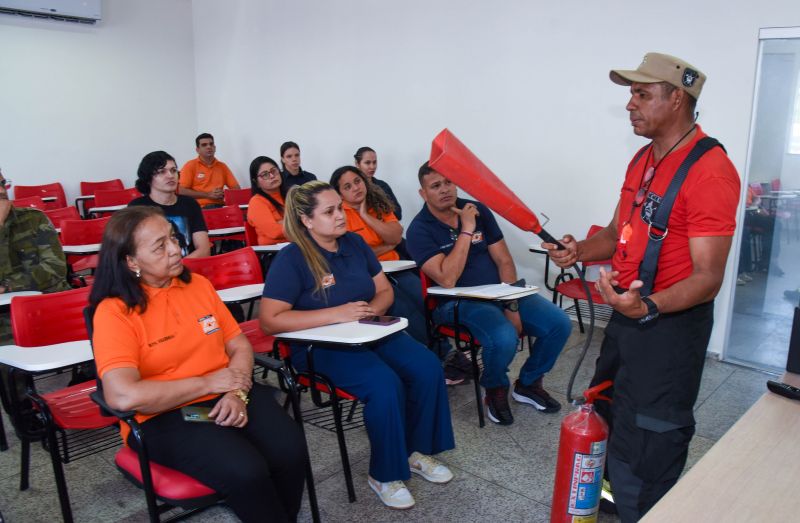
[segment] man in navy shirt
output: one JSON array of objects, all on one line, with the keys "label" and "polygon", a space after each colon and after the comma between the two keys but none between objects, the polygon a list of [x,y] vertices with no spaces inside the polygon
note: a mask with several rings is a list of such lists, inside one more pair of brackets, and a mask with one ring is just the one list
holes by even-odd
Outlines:
[{"label": "man in navy shirt", "polygon": [[[429,167],[427,162],[419,169],[420,194],[426,203],[412,222],[407,233],[408,250],[417,264],[428,277],[444,288],[517,282],[516,267],[492,212],[480,203],[457,198],[457,188],[453,183]],[[486,390],[487,415],[493,422],[505,425],[514,423],[508,400],[509,386],[508,367],[515,356],[519,335],[523,333],[535,336],[536,340],[515,384],[512,396],[518,402],[528,404],[544,412],[557,412],[561,405],[542,388],[543,375],[551,369],[571,332],[572,325],[566,314],[552,303],[538,295],[531,295],[518,300],[502,302],[468,300],[460,304],[459,319],[482,345],[484,368],[480,383]],[[432,314],[436,323],[454,323],[454,300],[443,300]]]}]

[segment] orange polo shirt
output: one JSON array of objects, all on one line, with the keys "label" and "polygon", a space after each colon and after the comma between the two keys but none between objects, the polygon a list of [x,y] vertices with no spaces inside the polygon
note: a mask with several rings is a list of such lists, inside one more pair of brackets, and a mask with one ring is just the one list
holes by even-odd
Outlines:
[{"label": "orange polo shirt", "polygon": [[[207,166],[198,157],[187,162],[181,169],[179,182],[181,187],[199,191],[208,192],[214,189],[226,187],[233,189],[239,189],[238,182],[231,171],[225,163],[220,161],[215,158],[211,166]],[[213,204],[225,204],[223,199],[216,200],[205,198],[198,198],[197,201],[202,206]]]},{"label": "orange polo shirt", "polygon": [[[283,212],[275,207],[271,202],[261,195],[255,194],[249,201],[247,212],[247,218],[248,222],[256,231],[258,245],[271,245],[288,241],[285,235],[282,223],[283,217]],[[284,198],[278,192],[269,195],[281,204],[284,204]]]},{"label": "orange polo shirt", "polygon": [[[348,231],[354,232],[362,237],[369,246],[373,248],[385,243],[374,229],[373,229],[362,219],[358,210],[350,207],[347,204],[343,204],[343,210],[345,211]],[[385,261],[400,260],[399,254],[394,249],[377,257],[381,261]],[[386,223],[399,221],[393,212],[382,216],[381,221]],[[377,212],[373,209],[369,209],[368,213],[377,219]]]},{"label": "orange polo shirt", "polygon": [[[162,381],[174,380],[207,375],[228,366],[229,360],[224,344],[242,332],[208,280],[201,275],[193,274],[188,285],[175,277],[167,288],[155,288],[143,285],[148,298],[148,304],[144,315],[135,310],[130,312],[120,298],[107,298],[99,304],[94,319],[93,347],[98,374],[101,378],[108,371],[119,368],[136,368],[143,380]],[[216,398],[216,393],[199,397],[185,404],[189,404]],[[125,423],[120,423],[123,442],[127,440],[129,429]],[[158,414],[137,414],[136,418],[140,423]]]}]

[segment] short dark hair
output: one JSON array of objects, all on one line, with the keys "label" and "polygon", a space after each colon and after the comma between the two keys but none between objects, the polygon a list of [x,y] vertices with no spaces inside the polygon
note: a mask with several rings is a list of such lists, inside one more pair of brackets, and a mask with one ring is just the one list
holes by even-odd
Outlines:
[{"label": "short dark hair", "polygon": [[354,158],[357,163],[361,163],[363,156],[366,152],[371,152],[375,153],[375,150],[367,146],[363,146],[358,149],[354,155]]},{"label": "short dark hair", "polygon": [[[667,82],[658,82],[661,86],[662,94],[662,98],[666,99],[676,90],[679,88]],[[687,97],[687,108],[693,120],[696,109],[697,99],[689,93],[685,91]]]},{"label": "short dark hair", "polygon": [[137,173],[137,179],[135,182],[135,186],[138,191],[147,196],[151,190],[152,179],[156,172],[164,167],[169,160],[175,162],[174,157],[164,151],[154,151],[144,156],[139,165]]},{"label": "short dark hair", "polygon": [[[99,254],[98,264],[89,298],[90,305],[94,310],[103,299],[119,297],[126,305],[129,312],[138,308],[140,313],[144,313],[147,307],[147,295],[138,278],[132,273],[127,264],[127,256],[136,254],[135,232],[146,219],[156,216],[164,217],[163,211],[159,207],[147,206],[133,206],[117,211],[110,219],[105,228]],[[191,279],[190,271],[186,267],[178,277],[187,284]]]},{"label": "short dark hair", "polygon": [[[277,169],[278,167],[276,162],[270,158],[265,156],[258,156],[252,160],[249,168],[251,187],[251,194],[262,196],[272,203],[282,214],[284,210],[284,206],[277,201],[271,196],[261,189],[258,184],[258,172],[262,164],[267,163],[272,164]],[[283,184],[281,184],[281,195],[285,198],[285,193]]]},{"label": "short dark hair", "polygon": [[203,139],[211,139],[213,143],[214,139],[214,136],[209,133],[205,132],[206,133],[202,133],[195,138],[196,147],[200,147],[200,141]]},{"label": "short dark hair", "polygon": [[422,188],[423,185],[423,180],[426,175],[436,172],[433,168],[431,168],[428,161],[427,161],[420,166],[418,173],[418,177],[419,183]]}]

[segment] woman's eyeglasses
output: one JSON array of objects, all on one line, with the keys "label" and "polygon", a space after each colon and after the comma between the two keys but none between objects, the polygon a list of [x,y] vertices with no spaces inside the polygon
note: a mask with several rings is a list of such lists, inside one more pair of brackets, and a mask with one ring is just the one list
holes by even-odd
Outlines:
[{"label": "woman's eyeglasses", "polygon": [[9,179],[0,179],[0,185],[1,185],[6,189],[10,189],[12,186],[12,181]]},{"label": "woman's eyeglasses", "polygon": [[276,168],[274,167],[270,169],[257,174],[257,177],[261,179],[265,180],[271,177],[275,177],[280,176],[280,171]]}]

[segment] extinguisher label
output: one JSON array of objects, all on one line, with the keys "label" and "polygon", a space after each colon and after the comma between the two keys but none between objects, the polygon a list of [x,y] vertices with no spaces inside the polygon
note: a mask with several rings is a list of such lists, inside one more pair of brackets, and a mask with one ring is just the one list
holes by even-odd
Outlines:
[{"label": "extinguisher label", "polygon": [[573,469],[568,510],[569,515],[584,516],[596,513],[599,502],[599,497],[601,490],[606,447],[606,441],[591,442],[591,454],[574,453]]}]

